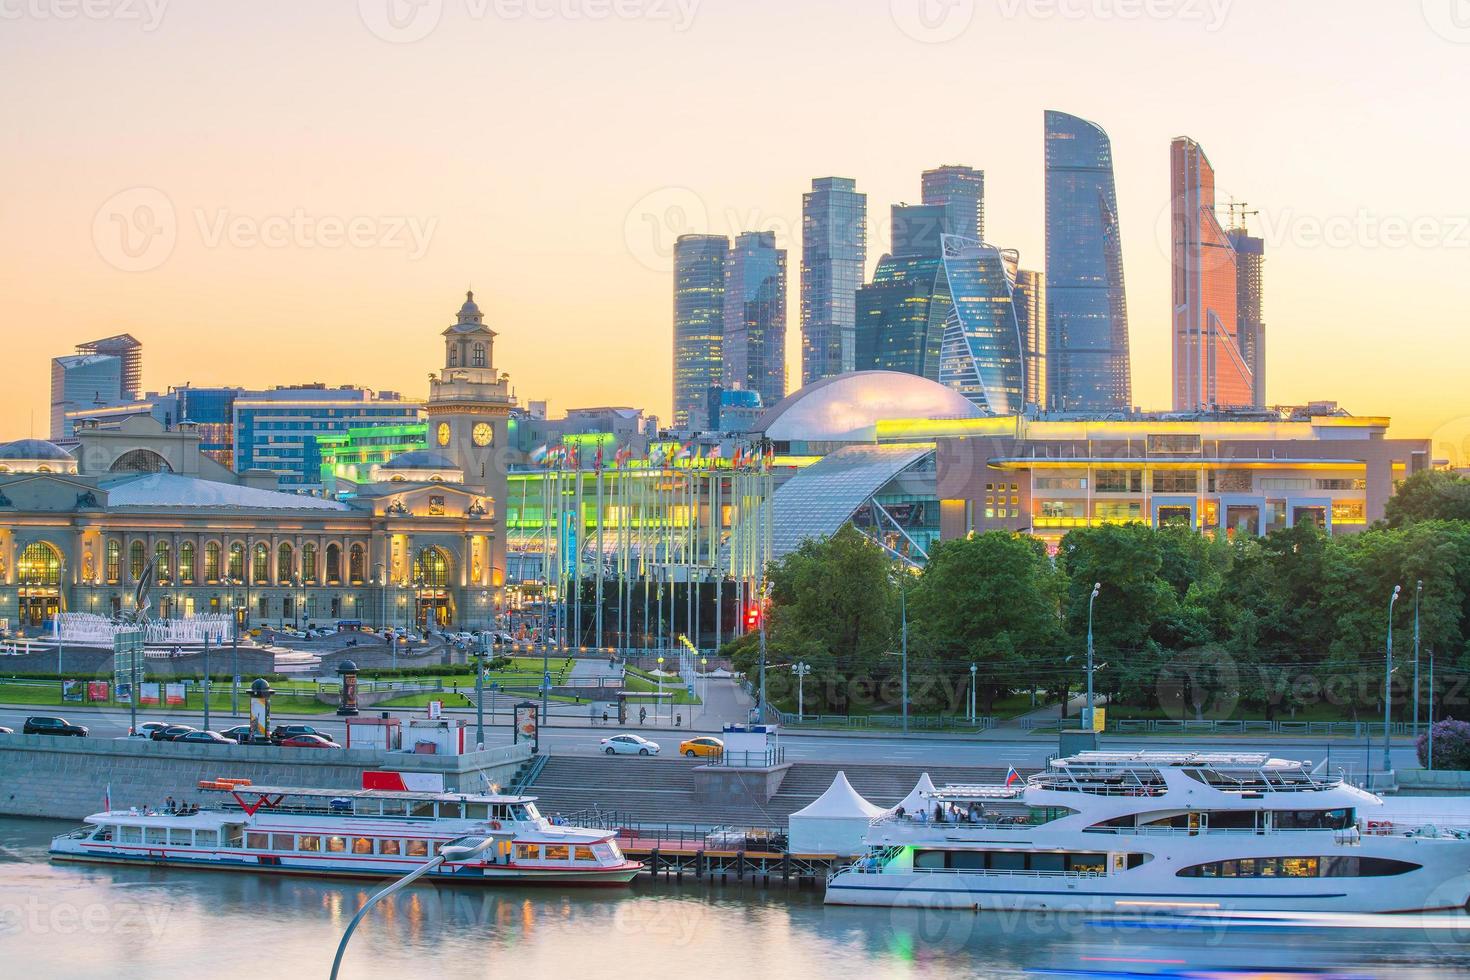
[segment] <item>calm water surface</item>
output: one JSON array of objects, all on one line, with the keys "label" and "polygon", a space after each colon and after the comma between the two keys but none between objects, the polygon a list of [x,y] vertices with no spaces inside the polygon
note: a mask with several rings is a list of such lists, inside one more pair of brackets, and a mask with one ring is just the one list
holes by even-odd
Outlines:
[{"label": "calm water surface", "polygon": [[[1261,931],[1213,926],[1195,928],[1038,914],[1009,916],[903,910],[825,908],[812,891],[642,883],[629,890],[488,889],[428,886],[401,894],[378,908],[357,931],[343,968],[345,977],[582,977],[609,980],[681,977],[710,980],[788,977],[1042,976],[1219,975],[1208,971],[1286,969],[1327,976],[1429,978],[1470,975],[1470,918],[1451,919],[1452,929],[1332,927]],[[49,838],[72,828],[68,823],[0,818],[0,977],[46,980],[124,977],[325,977],[344,925],[374,886],[218,872],[51,865],[45,857]]]}]

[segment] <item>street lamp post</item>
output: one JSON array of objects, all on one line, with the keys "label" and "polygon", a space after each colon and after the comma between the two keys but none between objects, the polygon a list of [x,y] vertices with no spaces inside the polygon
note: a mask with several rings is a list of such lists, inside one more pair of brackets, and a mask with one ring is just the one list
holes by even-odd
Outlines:
[{"label": "street lamp post", "polygon": [[242,611],[238,604],[237,588],[240,583],[238,579],[232,578],[229,581],[231,593],[232,631],[231,641],[232,651],[232,673],[231,712],[232,716],[238,716],[239,710],[239,704],[238,700],[240,684],[239,655],[239,636]]},{"label": "street lamp post", "polygon": [[1419,679],[1420,655],[1420,601],[1424,584],[1420,579],[1416,584],[1414,612],[1414,654],[1412,734],[1415,739],[1418,735],[1419,719],[1420,684]]},{"label": "street lamp post", "polygon": [[657,688],[657,697],[655,707],[655,722],[657,723],[658,708],[662,705],[663,670],[665,658],[661,655],[656,658]]},{"label": "street lamp post", "polygon": [[766,671],[767,663],[766,586],[763,580],[759,590],[759,615],[758,619],[759,631],[759,682],[760,686],[759,709],[759,722],[763,724],[767,721],[767,694]]},{"label": "street lamp post", "polygon": [[810,665],[804,662],[799,662],[794,665],[792,669],[798,679],[798,722],[802,722],[804,715],[804,679],[811,671]]},{"label": "street lamp post", "polygon": [[[442,846],[438,854],[407,875],[376,893],[361,907],[349,923],[339,944],[333,963],[330,975],[331,980],[336,980],[348,944],[355,930],[368,911],[382,900],[400,891],[419,878],[449,862],[461,863],[473,860],[494,845],[496,838],[486,837],[467,844],[451,843]],[[466,842],[473,838],[460,838]]]},{"label": "street lamp post", "polygon": [[204,729],[207,731],[211,729],[210,720],[210,673],[209,664],[210,634],[207,627],[204,632],[203,661],[203,715]]},{"label": "street lamp post", "polygon": [[1089,598],[1088,611],[1087,646],[1086,652],[1087,669],[1086,712],[1082,720],[1084,730],[1095,731],[1094,714],[1095,707],[1094,680],[1094,640],[1093,629],[1095,601],[1100,592],[1100,581],[1094,585]]},{"label": "street lamp post", "polygon": [[1383,769],[1385,773],[1392,769],[1391,756],[1391,676],[1393,668],[1393,613],[1394,607],[1400,596],[1401,586],[1396,585],[1389,603],[1384,690],[1384,732]]},{"label": "street lamp post", "polygon": [[978,707],[976,683],[977,668],[977,664],[973,663],[970,666],[970,720],[972,724],[978,722]]},{"label": "street lamp post", "polygon": [[900,591],[901,605],[901,696],[902,728],[904,735],[909,733],[909,689],[906,602],[907,582]]},{"label": "street lamp post", "polygon": [[483,750],[485,742],[484,731],[483,702],[484,693],[483,686],[486,648],[490,645],[490,641],[482,638],[480,656],[476,658],[475,673],[476,717],[476,740],[477,750]]},{"label": "street lamp post", "polygon": [[57,613],[54,622],[54,626],[57,643],[58,669],[58,680],[64,693],[63,664],[63,658],[64,644],[60,614],[63,609],[66,584],[66,563],[63,559],[59,564]]}]

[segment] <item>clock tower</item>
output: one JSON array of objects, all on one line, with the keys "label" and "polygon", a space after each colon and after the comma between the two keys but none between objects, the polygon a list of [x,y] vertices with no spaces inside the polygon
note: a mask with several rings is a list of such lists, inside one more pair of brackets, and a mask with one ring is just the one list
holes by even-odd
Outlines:
[{"label": "clock tower", "polygon": [[508,417],[514,402],[509,386],[509,377],[495,369],[493,351],[496,334],[486,323],[472,292],[468,292],[454,324],[444,330],[444,361],[442,370],[431,378],[427,411],[429,448],[451,459],[464,473],[464,489],[484,497],[485,519],[493,525],[489,574],[498,593],[504,582],[505,552],[503,509],[507,497]]}]

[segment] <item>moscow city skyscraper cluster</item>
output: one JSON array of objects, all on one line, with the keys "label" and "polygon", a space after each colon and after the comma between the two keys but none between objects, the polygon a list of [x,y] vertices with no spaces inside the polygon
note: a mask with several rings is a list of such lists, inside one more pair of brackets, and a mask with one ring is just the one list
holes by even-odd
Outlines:
[{"label": "moscow city skyscraper cluster", "polygon": [[[818,177],[803,197],[800,276],[801,385],[855,370],[886,370],[920,375],[958,391],[984,412],[996,415],[1049,412],[1115,414],[1133,409],[1128,317],[1111,140],[1100,126],[1064,112],[1044,113],[1045,207],[1045,272],[1024,268],[1018,251],[989,242],[985,227],[985,171],[958,165],[939,166],[920,175],[921,203],[892,205],[890,241],[867,282],[868,200],[850,177]],[[1217,219],[1214,172],[1198,143],[1183,137],[1171,143],[1173,409],[1179,412],[1264,408],[1264,332],[1261,293],[1264,242],[1245,232],[1245,207],[1231,205],[1230,228]],[[674,427],[682,429],[719,428],[720,393],[744,391],[768,407],[786,395],[787,257],[771,232],[745,232],[734,237],[693,233],[677,239],[674,257]]]}]

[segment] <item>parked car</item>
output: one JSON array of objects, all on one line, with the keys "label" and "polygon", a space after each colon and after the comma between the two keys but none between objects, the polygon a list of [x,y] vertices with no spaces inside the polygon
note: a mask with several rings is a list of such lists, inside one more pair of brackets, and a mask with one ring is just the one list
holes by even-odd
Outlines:
[{"label": "parked car", "polygon": [[289,737],[282,740],[277,744],[284,747],[321,748],[340,749],[340,745],[323,736],[303,734]]},{"label": "parked car", "polygon": [[600,743],[606,754],[633,754],[645,756],[658,754],[660,748],[657,743],[636,734],[626,733],[602,739]]},{"label": "parked car", "polygon": [[724,749],[722,739],[710,736],[700,736],[685,740],[679,745],[679,753],[689,758],[706,758],[717,759],[722,756]]},{"label": "parked car", "polygon": [[154,732],[168,727],[168,723],[152,722],[138,724],[128,737],[135,738],[151,739]]},{"label": "parked car", "polygon": [[173,741],[184,735],[198,730],[192,726],[179,724],[169,724],[152,731],[149,737],[155,741]]},{"label": "parked car", "polygon": [[237,743],[245,743],[251,741],[251,728],[247,725],[238,725],[218,732],[220,735]]},{"label": "parked car", "polygon": [[330,734],[308,725],[282,725],[276,727],[271,734],[271,741],[280,745],[285,739],[300,736],[316,736],[331,742],[332,738]]},{"label": "parked car", "polygon": [[41,734],[58,736],[87,737],[89,733],[88,727],[72,724],[63,718],[51,716],[31,716],[26,719],[23,726],[23,734]]},{"label": "parked car", "polygon": [[0,735],[7,735],[14,734],[14,730],[12,728],[4,726],[0,726]]},{"label": "parked car", "polygon": [[194,730],[183,734],[174,739],[174,741],[190,743],[225,744],[231,745],[236,744],[234,739],[228,738],[217,732],[206,730]]}]

